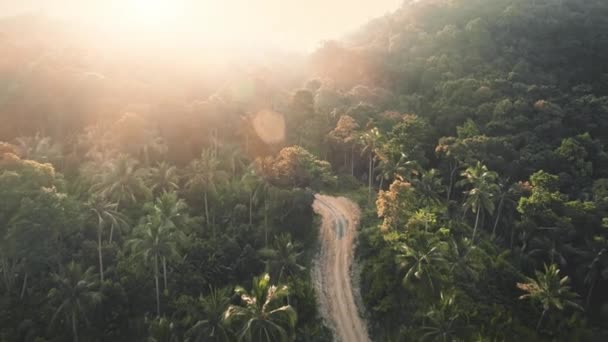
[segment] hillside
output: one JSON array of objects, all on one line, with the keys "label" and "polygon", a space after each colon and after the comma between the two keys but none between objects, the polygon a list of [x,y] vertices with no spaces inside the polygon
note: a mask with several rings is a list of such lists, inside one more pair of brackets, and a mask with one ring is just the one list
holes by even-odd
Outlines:
[{"label": "hillside", "polygon": [[[330,341],[333,335],[380,341],[600,341],[608,340],[608,62],[608,2],[600,0],[411,0],[394,12],[373,20],[342,39],[322,42],[309,56],[262,51],[168,50],[172,42],[147,45],[121,44],[100,33],[34,14],[0,19],[0,337],[0,341]],[[319,194],[342,196],[350,209],[359,206],[355,220],[326,207],[322,223],[312,206]],[[348,229],[347,240],[340,240],[339,228]],[[365,317],[354,311],[361,300]]]}]

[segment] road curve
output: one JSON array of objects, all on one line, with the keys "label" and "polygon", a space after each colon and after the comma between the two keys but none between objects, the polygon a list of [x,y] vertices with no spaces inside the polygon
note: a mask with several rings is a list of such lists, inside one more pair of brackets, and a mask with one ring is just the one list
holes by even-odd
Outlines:
[{"label": "road curve", "polygon": [[353,246],[360,214],[357,204],[343,197],[339,198],[316,194],[313,206],[314,211],[322,217],[322,222],[319,233],[320,237],[320,249],[315,260],[313,268],[313,280],[315,284],[321,314],[333,331],[336,342],[370,342],[367,327],[358,310],[352,285],[351,272],[353,257]]}]

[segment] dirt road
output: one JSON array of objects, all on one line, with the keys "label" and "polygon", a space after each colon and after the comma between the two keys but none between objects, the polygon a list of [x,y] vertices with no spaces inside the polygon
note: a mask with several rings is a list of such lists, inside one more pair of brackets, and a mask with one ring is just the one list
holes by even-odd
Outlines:
[{"label": "dirt road", "polygon": [[314,211],[322,217],[322,224],[320,228],[320,250],[315,261],[313,269],[313,276],[322,316],[333,330],[336,341],[345,342],[369,342],[366,324],[359,313],[355,300],[355,293],[352,285],[351,272],[353,257],[353,246],[360,215],[359,209],[355,203],[343,197],[339,198],[316,194],[313,206]]}]

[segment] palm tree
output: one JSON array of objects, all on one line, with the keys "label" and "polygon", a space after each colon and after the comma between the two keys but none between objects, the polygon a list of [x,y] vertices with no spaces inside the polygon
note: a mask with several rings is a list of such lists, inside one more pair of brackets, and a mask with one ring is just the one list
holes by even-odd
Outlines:
[{"label": "palm tree", "polygon": [[44,163],[54,163],[62,158],[62,150],[59,144],[53,143],[50,137],[41,136],[39,132],[35,136],[25,137],[19,137],[15,139],[20,156],[24,159],[29,159]]},{"label": "palm tree", "polygon": [[[151,214],[158,213],[163,221],[165,228],[169,230],[172,238],[179,244],[184,244],[186,237],[183,231],[187,218],[188,207],[185,201],[179,198],[175,192],[166,192],[156,199]],[[165,291],[168,291],[167,278],[167,256],[162,256],[162,262],[164,286]]]},{"label": "palm tree", "polygon": [[426,278],[428,284],[433,291],[435,290],[433,279],[435,270],[445,265],[446,261],[443,255],[445,247],[445,243],[441,242],[433,244],[425,240],[418,249],[404,243],[399,246],[398,252],[396,259],[398,266],[406,271],[405,275],[401,281],[405,287],[413,278],[420,279]]},{"label": "palm tree", "polygon": [[[152,262],[153,266],[155,283],[157,315],[160,317],[161,313],[160,308],[160,297],[159,276],[160,278],[159,263],[160,259],[166,258],[168,259],[178,257],[178,248],[175,236],[172,229],[165,224],[165,220],[158,210],[155,214],[147,215],[145,224],[141,226],[135,237],[127,242],[127,246],[133,251],[134,255],[141,255],[146,262]],[[166,280],[166,266],[163,271]]]},{"label": "palm tree", "polygon": [[560,271],[554,263],[549,266],[544,265],[544,272],[536,271],[535,273],[536,279],[527,277],[525,283],[517,283],[518,288],[527,293],[519,297],[521,299],[529,299],[542,306],[542,313],[537,323],[536,330],[538,331],[546,314],[550,311],[554,309],[562,311],[567,307],[571,307],[577,309],[582,309],[579,304],[574,301],[578,296],[573,292],[568,285],[570,280],[568,276],[560,277]]},{"label": "palm tree", "polygon": [[455,300],[455,295],[447,295],[442,292],[440,295],[440,300],[439,305],[433,305],[429,311],[425,314],[423,326],[420,328],[421,334],[421,341],[442,341],[440,342],[456,341],[460,338],[459,334],[459,330],[462,330],[460,326],[460,315],[456,309]]},{"label": "palm tree", "polygon": [[295,340],[293,332],[297,319],[297,315],[294,309],[289,305],[283,305],[282,299],[287,296],[288,290],[286,286],[278,286],[270,285],[270,277],[267,273],[259,277],[253,278],[253,287],[251,293],[247,293],[243,288],[238,287],[234,290],[241,298],[242,305],[231,305],[226,311],[224,315],[225,320],[229,323],[235,323],[240,325],[237,334],[238,341],[257,342],[286,342]]},{"label": "palm tree", "polygon": [[104,282],[104,269],[103,262],[102,243],[103,229],[109,224],[111,228],[110,236],[111,236],[115,227],[126,225],[125,217],[117,210],[118,203],[112,203],[101,197],[94,196],[86,205],[91,215],[91,218],[96,220],[97,224],[97,242],[99,265],[100,281]]},{"label": "palm tree", "polygon": [[299,245],[292,242],[291,234],[286,233],[276,237],[273,243],[273,248],[265,248],[260,251],[261,257],[267,261],[267,271],[272,275],[277,277],[279,283],[283,282],[283,275],[293,275],[305,270],[305,267],[299,264],[298,260],[302,253]]},{"label": "palm tree", "polygon": [[593,257],[591,261],[587,267],[587,271],[586,275],[584,279],[584,283],[589,286],[587,297],[585,303],[587,309],[590,305],[593,294],[594,289],[596,285],[600,279],[608,279],[608,263],[606,259],[608,256],[608,249],[604,247],[598,251],[596,250],[592,252]]},{"label": "palm tree", "polygon": [[222,148],[221,154],[225,157],[226,165],[230,171],[231,177],[234,179],[240,171],[247,167],[248,163],[246,156],[237,145],[227,145]]},{"label": "palm tree", "polygon": [[412,185],[417,192],[422,196],[424,202],[428,205],[436,205],[441,202],[439,194],[442,191],[443,187],[441,183],[441,177],[437,169],[432,169],[427,171],[425,170],[418,172],[416,172],[417,176],[416,177],[412,177],[411,181]]},{"label": "palm tree", "polygon": [[210,295],[198,298],[202,312],[200,314],[203,318],[195,323],[186,333],[186,342],[227,342],[231,340],[229,328],[224,319],[224,313],[230,305],[230,292],[226,289],[211,289]]},{"label": "palm tree", "polygon": [[398,161],[396,162],[389,157],[382,153],[378,152],[378,158],[379,162],[375,169],[377,172],[376,180],[380,181],[379,188],[382,189],[383,187],[384,181],[390,182],[396,175],[405,175],[413,166],[415,162],[407,161],[407,156],[402,153]]},{"label": "palm tree", "polygon": [[496,182],[497,177],[496,173],[488,170],[487,167],[478,162],[475,166],[467,168],[462,174],[465,178],[459,184],[471,186],[469,190],[464,192],[467,196],[464,204],[465,212],[470,209],[476,216],[472,238],[472,242],[474,242],[476,234],[479,224],[482,211],[486,212],[491,215],[493,214],[495,207],[493,200],[493,198],[498,189]]},{"label": "palm tree", "polygon": [[56,286],[49,291],[48,296],[50,300],[59,303],[51,320],[52,325],[61,314],[65,315],[66,320],[70,322],[74,342],[78,342],[78,321],[86,315],[86,311],[100,302],[102,298],[101,294],[97,289],[98,285],[95,279],[97,277],[92,266],[83,272],[82,266],[72,261],[67,267],[62,274],[52,274],[51,276]]},{"label": "palm tree", "polygon": [[249,226],[251,227],[253,224],[253,208],[254,202],[259,196],[260,191],[263,186],[262,180],[255,172],[251,167],[244,175],[241,180],[242,185],[248,193],[249,201],[248,205],[249,219]]},{"label": "palm tree", "polygon": [[512,205],[516,204],[514,197],[514,192],[516,191],[514,186],[509,186],[505,183],[501,182],[498,187],[500,191],[498,195],[500,199],[498,204],[496,218],[492,230],[492,237],[496,237],[496,231],[500,221],[501,216],[505,203]]},{"label": "palm tree", "polygon": [[201,158],[197,160],[192,161],[186,171],[184,176],[187,180],[185,186],[192,190],[196,190],[201,189],[203,192],[206,223],[209,227],[210,221],[208,197],[209,192],[215,193],[217,183],[226,179],[226,175],[224,171],[220,170],[220,161],[215,157],[212,149],[205,149],[201,154]]},{"label": "palm tree", "polygon": [[375,127],[370,130],[364,133],[360,137],[361,143],[363,147],[361,154],[368,154],[369,159],[368,180],[368,201],[371,202],[372,194],[372,190],[374,175],[374,165],[376,158],[377,148],[379,144],[382,137],[380,131]]},{"label": "palm tree", "polygon": [[138,199],[150,197],[150,191],[146,186],[144,182],[145,170],[137,168],[137,161],[125,155],[119,155],[115,160],[107,164],[106,170],[96,177],[96,179],[91,189],[92,192],[104,198],[112,200],[116,202],[119,208],[127,203],[136,203]]},{"label": "palm tree", "polygon": [[169,192],[178,190],[179,188],[178,181],[179,183],[179,177],[177,173],[177,168],[163,161],[156,164],[156,166],[149,169],[146,179],[147,186],[155,193]]}]

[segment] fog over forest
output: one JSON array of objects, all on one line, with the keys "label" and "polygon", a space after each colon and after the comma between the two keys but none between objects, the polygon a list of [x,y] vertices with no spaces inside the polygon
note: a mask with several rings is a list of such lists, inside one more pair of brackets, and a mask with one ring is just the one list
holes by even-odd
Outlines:
[{"label": "fog over forest", "polygon": [[209,1],[129,0],[123,1],[7,0],[0,3],[0,342],[175,342],[564,341],[607,341],[608,335],[608,3],[604,0],[547,0]]}]

